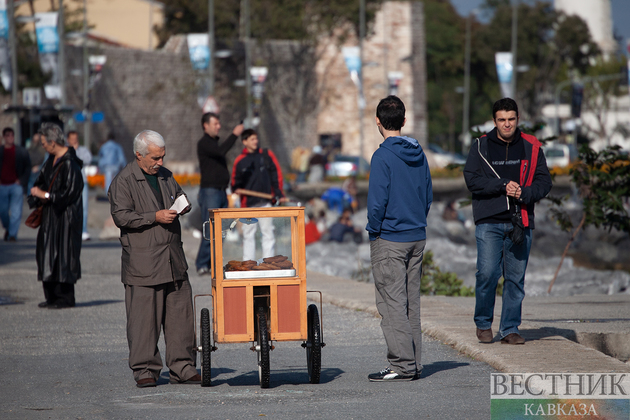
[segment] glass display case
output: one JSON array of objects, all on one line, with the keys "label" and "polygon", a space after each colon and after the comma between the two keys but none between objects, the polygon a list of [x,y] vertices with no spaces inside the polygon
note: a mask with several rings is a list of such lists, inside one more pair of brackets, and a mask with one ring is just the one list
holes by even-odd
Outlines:
[{"label": "glass display case", "polygon": [[294,340],[306,338],[306,275],[303,207],[262,207],[258,208],[209,209],[209,233],[211,252],[212,289],[214,298],[213,321],[215,342],[242,342],[254,340],[254,314],[264,307],[269,321],[270,340]]}]

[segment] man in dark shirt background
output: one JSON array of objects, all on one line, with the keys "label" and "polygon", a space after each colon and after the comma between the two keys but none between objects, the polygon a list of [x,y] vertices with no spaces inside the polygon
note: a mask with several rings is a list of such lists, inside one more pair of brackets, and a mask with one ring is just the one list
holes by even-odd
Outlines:
[{"label": "man in dark shirt background", "polygon": [[20,146],[15,145],[14,129],[7,127],[3,131],[3,140],[4,146],[0,148],[0,216],[2,224],[5,229],[4,240],[15,241],[17,236],[21,220],[23,203],[23,194],[25,194],[29,179],[31,168],[30,158],[26,149]]},{"label": "man in dark shirt background", "polygon": [[[219,116],[213,113],[206,113],[202,116],[201,123],[204,134],[198,143],[197,148],[201,176],[198,200],[201,211],[202,221],[208,217],[207,210],[211,208],[224,208],[228,206],[227,196],[225,191],[230,181],[230,174],[227,167],[226,154],[232,147],[243,130],[243,124],[237,125],[226,140],[219,144],[218,134],[221,127]],[[210,266],[210,243],[202,237],[196,261],[197,272],[201,275],[208,274]]]}]

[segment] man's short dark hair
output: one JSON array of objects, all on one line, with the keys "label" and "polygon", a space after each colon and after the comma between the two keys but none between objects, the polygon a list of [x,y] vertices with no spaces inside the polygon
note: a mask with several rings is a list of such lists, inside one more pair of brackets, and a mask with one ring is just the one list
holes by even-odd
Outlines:
[{"label": "man's short dark hair", "polygon": [[201,122],[202,130],[204,125],[204,124],[209,123],[210,119],[213,118],[220,120],[219,115],[215,113],[211,112],[207,112],[202,115]]},{"label": "man's short dark hair", "polygon": [[3,137],[7,132],[11,132],[11,133],[15,134],[13,129],[10,127],[5,127],[2,132]]},{"label": "man's short dark hair", "polygon": [[241,141],[245,141],[246,140],[253,135],[257,135],[257,132],[253,129],[247,129],[243,131],[241,135]]},{"label": "man's short dark hair", "polygon": [[114,132],[109,132],[107,139],[110,140],[115,140],[116,137],[115,136]]},{"label": "man's short dark hair", "polygon": [[78,137],[78,132],[74,130],[70,130],[72,131],[68,131],[66,135],[66,138],[68,138],[72,135],[77,135]]},{"label": "man's short dark hair", "polygon": [[518,118],[519,113],[517,103],[513,99],[509,98],[504,98],[495,102],[493,106],[493,121],[496,117],[496,113],[499,111],[515,111]]},{"label": "man's short dark hair", "polygon": [[376,115],[384,129],[391,131],[399,131],[403,126],[405,119],[405,107],[402,101],[397,96],[391,95],[380,101],[377,107]]}]

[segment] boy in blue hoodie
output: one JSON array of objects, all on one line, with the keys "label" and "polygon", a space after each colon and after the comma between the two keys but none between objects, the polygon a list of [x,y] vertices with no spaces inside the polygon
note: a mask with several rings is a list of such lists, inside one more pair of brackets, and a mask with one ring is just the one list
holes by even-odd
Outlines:
[{"label": "boy in blue hoodie", "polygon": [[423,253],[426,241],[427,216],[433,199],[431,178],[427,159],[418,141],[400,134],[405,122],[405,106],[397,96],[389,96],[379,102],[376,114],[376,125],[384,141],[372,156],[368,196],[368,223],[366,228],[370,238],[371,263],[376,290],[376,306],[382,318],[381,325],[388,349],[387,357],[390,365],[382,371],[368,375],[369,381],[384,381],[411,380],[419,377],[422,369],[421,357],[420,286]]}]

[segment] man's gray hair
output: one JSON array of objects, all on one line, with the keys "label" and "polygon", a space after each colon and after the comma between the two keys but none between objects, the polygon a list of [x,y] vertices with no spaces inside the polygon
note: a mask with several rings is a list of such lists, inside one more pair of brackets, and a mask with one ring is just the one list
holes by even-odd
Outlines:
[{"label": "man's gray hair", "polygon": [[133,147],[134,154],[137,153],[144,157],[148,154],[148,149],[149,143],[160,148],[165,147],[165,142],[162,136],[158,133],[154,131],[150,130],[145,130],[141,132],[134,138]]},{"label": "man's gray hair", "polygon": [[43,123],[38,131],[39,134],[43,135],[48,143],[54,142],[61,146],[65,146],[66,144],[65,137],[63,131],[60,126],[54,123],[47,122]]}]

